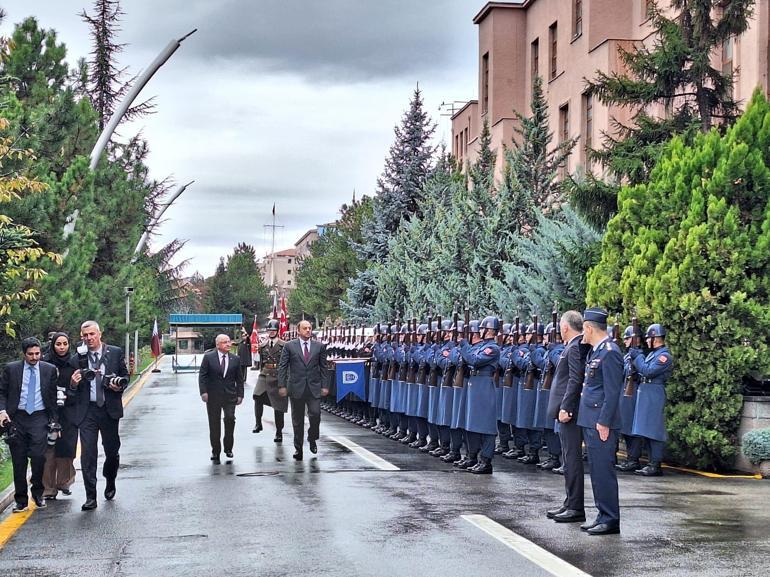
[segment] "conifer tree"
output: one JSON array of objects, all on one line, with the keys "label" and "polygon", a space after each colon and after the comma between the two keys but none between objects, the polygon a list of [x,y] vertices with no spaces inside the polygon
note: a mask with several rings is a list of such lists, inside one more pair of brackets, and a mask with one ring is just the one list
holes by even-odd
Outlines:
[{"label": "conifer tree", "polygon": [[667,342],[675,359],[674,375],[666,390],[670,402],[667,411],[671,453],[679,462],[712,469],[731,466],[742,399],[740,389],[743,379],[752,373],[767,374],[770,366],[768,298],[770,287],[770,107],[760,91],[756,92],[744,115],[722,137],[716,130],[697,136],[690,147],[677,137],[665,150],[648,183],[621,188],[618,214],[610,222],[603,242],[601,259],[588,276],[588,303],[625,311],[628,317],[633,306],[645,322],[660,322],[669,328]]}]

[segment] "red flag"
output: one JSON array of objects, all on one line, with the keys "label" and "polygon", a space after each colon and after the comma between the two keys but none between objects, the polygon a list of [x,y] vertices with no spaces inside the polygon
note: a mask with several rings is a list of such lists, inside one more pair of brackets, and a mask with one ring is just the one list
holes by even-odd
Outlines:
[{"label": "red flag", "polygon": [[279,334],[279,338],[283,337],[284,333],[288,331],[288,319],[286,306],[284,297],[281,297],[281,310],[280,315]]},{"label": "red flag", "polygon": [[158,331],[157,319],[155,319],[154,322],[151,341],[151,357],[157,358],[161,353],[160,339]]},{"label": "red flag", "polygon": [[255,314],[254,318],[250,341],[251,341],[251,352],[256,353],[258,349],[258,343],[259,339],[258,335],[257,318]]}]

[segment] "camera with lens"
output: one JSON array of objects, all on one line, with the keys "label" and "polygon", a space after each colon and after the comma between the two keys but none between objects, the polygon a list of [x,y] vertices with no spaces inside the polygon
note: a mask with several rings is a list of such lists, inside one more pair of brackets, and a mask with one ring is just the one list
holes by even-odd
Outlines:
[{"label": "camera with lens", "polygon": [[81,377],[87,382],[90,382],[94,380],[97,372],[89,367],[88,350],[87,346],[84,342],[77,346],[78,362],[78,366],[80,370]]},{"label": "camera with lens", "polygon": [[129,382],[129,378],[124,376],[119,376],[115,374],[111,374],[103,376],[102,384],[104,387],[108,387],[111,385],[118,388],[122,390],[126,388]]},{"label": "camera with lens", "polygon": [[11,421],[7,421],[4,425],[0,425],[0,436],[6,443],[10,443],[12,439],[16,437],[17,431],[16,425]]},{"label": "camera with lens", "polygon": [[47,428],[48,428],[47,441],[48,446],[54,446],[60,436],[62,428],[60,424],[52,421],[53,422],[49,422]]}]

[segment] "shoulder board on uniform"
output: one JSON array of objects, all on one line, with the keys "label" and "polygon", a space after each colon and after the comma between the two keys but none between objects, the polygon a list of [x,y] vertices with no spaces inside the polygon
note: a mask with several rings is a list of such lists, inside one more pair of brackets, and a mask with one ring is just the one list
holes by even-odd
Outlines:
[{"label": "shoulder board on uniform", "polygon": [[606,350],[610,351],[613,350],[613,345],[612,341],[609,341],[605,343],[605,346]]}]

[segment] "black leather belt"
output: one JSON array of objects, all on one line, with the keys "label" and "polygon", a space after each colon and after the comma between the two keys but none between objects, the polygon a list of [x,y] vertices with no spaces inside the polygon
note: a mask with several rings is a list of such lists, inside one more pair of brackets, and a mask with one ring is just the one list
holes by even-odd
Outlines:
[{"label": "black leather belt", "polygon": [[494,371],[490,371],[482,369],[478,369],[470,368],[469,371],[470,376],[492,376],[494,373]]},{"label": "black leather belt", "polygon": [[277,369],[277,367],[278,365],[273,363],[269,364],[265,363],[263,366],[264,369]]}]

